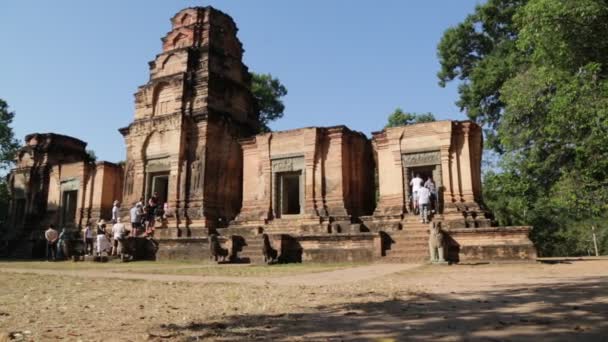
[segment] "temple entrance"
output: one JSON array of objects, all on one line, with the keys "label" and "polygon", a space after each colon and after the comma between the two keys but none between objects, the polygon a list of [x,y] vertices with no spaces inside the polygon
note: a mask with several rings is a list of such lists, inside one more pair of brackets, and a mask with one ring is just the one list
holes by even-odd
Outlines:
[{"label": "temple entrance", "polygon": [[149,198],[155,193],[157,193],[158,197],[159,204],[163,204],[167,202],[168,198],[168,194],[169,174],[168,172],[163,172],[161,173],[155,173],[149,175],[149,181],[147,194],[147,198]]},{"label": "temple entrance", "polygon": [[277,173],[277,205],[276,205],[278,216],[289,215],[297,215],[301,214],[302,202],[302,190],[301,185],[302,171],[296,171],[294,172],[287,172]]},{"label": "temple entrance", "polygon": [[412,187],[410,184],[411,180],[417,175],[423,180],[423,185],[428,179],[432,177],[435,187],[435,191],[431,200],[431,208],[437,213],[443,212],[443,197],[442,171],[440,153],[439,151],[424,151],[408,153],[402,155],[402,163],[403,169],[405,201],[409,213],[414,213],[413,192]]},{"label": "temple entrance", "polygon": [[62,191],[62,219],[61,221],[63,225],[74,225],[76,217],[77,197],[78,191],[76,190],[72,190],[68,191]]},{"label": "temple entrance", "polygon": [[[406,168],[407,172],[406,178],[407,180],[407,187],[408,201],[412,201],[414,197],[410,194],[414,193],[410,182],[417,174],[423,181],[423,185],[430,179],[432,179],[435,186],[435,190],[432,194],[431,203],[431,209],[439,213],[440,207],[440,203],[439,199],[440,193],[439,188],[439,184],[441,184],[440,174],[439,171],[440,165],[427,165],[423,166],[412,167]],[[415,208],[414,203],[410,203],[411,208]]]}]

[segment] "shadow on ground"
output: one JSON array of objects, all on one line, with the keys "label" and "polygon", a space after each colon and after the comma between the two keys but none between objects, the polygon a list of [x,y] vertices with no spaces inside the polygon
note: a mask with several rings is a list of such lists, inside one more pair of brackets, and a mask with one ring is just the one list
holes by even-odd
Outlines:
[{"label": "shadow on ground", "polygon": [[378,293],[364,293],[359,296],[370,301],[317,307],[309,311],[282,315],[235,315],[213,322],[191,322],[185,325],[168,322],[154,332],[150,332],[150,337],[169,338],[187,341],[204,339],[221,340],[319,340],[342,341],[365,340],[380,338],[400,340],[408,339],[442,341],[464,340],[503,341],[608,341],[608,277],[577,278],[571,282],[558,284],[522,285],[474,293],[428,294],[396,293],[392,299]]}]

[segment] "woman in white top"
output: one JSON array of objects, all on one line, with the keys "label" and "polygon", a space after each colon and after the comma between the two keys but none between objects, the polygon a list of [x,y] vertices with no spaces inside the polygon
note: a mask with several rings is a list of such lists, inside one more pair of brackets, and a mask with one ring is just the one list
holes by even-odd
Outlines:
[{"label": "woman in white top", "polygon": [[102,252],[104,252],[108,253],[111,249],[111,245],[108,240],[106,236],[106,225],[104,220],[102,218],[97,224],[97,234],[96,238],[97,242],[96,247],[96,252],[98,256],[101,256]]}]

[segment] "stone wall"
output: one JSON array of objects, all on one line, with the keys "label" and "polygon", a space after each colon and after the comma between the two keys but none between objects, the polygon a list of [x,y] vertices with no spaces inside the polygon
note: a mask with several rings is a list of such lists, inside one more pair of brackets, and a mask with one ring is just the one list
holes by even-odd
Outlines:
[{"label": "stone wall", "polygon": [[59,229],[65,228],[77,235],[90,220],[96,221],[101,218],[109,219],[111,215],[112,202],[116,200],[121,201],[122,189],[122,167],[108,162],[93,163],[87,156],[85,143],[75,138],[49,133],[43,134],[37,133],[26,136],[26,143],[20,150],[16,159],[16,168],[12,170],[9,176],[9,187],[11,195],[9,214],[8,230],[2,238],[12,241],[13,249],[18,248],[22,243],[31,246],[25,248],[21,256],[29,257],[32,253],[41,254],[37,250],[45,246],[42,242],[44,230],[52,223]]},{"label": "stone wall", "polygon": [[[349,225],[353,217],[371,213],[373,209],[373,172],[371,146],[363,134],[354,132],[343,126],[324,128],[308,128],[263,134],[241,141],[243,152],[243,207],[236,222],[240,224],[265,224],[277,218],[314,222],[325,221],[347,221]],[[300,178],[301,203],[300,212],[294,215],[283,215],[277,208],[282,197],[278,190],[280,173],[297,172]]]}]

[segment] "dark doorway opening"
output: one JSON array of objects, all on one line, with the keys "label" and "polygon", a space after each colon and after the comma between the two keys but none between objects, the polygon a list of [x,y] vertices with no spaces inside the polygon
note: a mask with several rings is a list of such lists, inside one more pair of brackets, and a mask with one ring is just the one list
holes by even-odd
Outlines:
[{"label": "dark doorway opening", "polygon": [[78,190],[71,190],[69,191],[63,191],[62,196],[62,225],[73,225],[75,222],[76,216],[77,198]]},{"label": "dark doorway opening", "polygon": [[431,177],[435,185],[435,190],[432,194],[431,201],[431,209],[437,213],[443,212],[442,204],[442,180],[440,178],[440,165],[427,165],[423,166],[411,167],[407,168],[407,187],[408,201],[412,201],[409,205],[411,208],[415,207],[413,200],[413,190],[410,181],[417,175],[423,180],[422,185],[424,186],[425,182]]},{"label": "dark doorway opening", "polygon": [[168,196],[169,172],[163,173],[157,173],[149,175],[149,182],[147,196],[149,198],[155,193],[157,194],[158,204],[163,204],[167,202]]},{"label": "dark doorway opening", "polygon": [[287,172],[278,174],[278,207],[280,215],[296,215],[301,214],[301,179],[302,171],[297,171],[295,172]]}]

